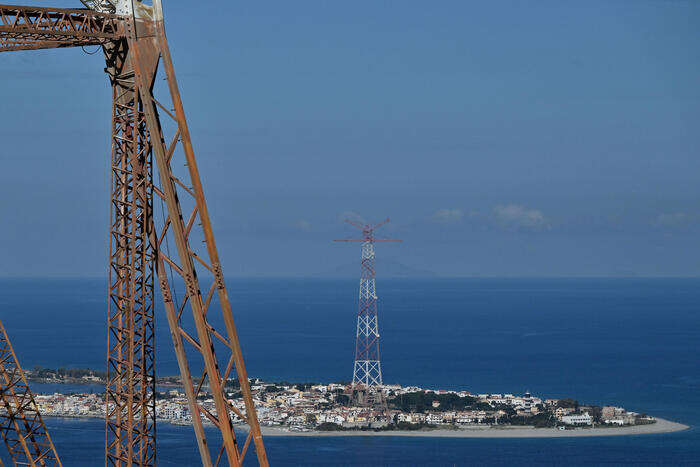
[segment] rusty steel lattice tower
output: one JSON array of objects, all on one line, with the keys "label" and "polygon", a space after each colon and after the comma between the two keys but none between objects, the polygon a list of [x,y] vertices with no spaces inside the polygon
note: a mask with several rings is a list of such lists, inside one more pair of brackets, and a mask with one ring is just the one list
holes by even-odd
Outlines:
[{"label": "rusty steel lattice tower", "polygon": [[380,405],[384,402],[378,391],[383,384],[379,346],[379,331],[377,309],[377,298],[375,280],[375,257],[374,244],[378,242],[401,242],[401,240],[389,239],[376,239],[373,232],[378,228],[389,222],[389,218],[374,226],[364,225],[348,220],[346,222],[356,227],[362,231],[362,239],[352,239],[334,240],[338,242],[362,242],[361,273],[357,321],[355,355],[352,385],[353,390],[363,393],[360,403],[370,405]]},{"label": "rusty steel lattice tower", "polygon": [[[161,0],[153,0],[151,5],[137,0],[81,0],[88,9],[66,9],[0,5],[0,52],[101,45],[112,90],[111,196],[109,245],[108,364],[105,465],[156,465],[155,406],[154,282],[158,282],[203,465],[241,465],[247,452],[254,448],[259,464],[268,465],[266,454],[230,304],[197,165],[164,28]],[[240,406],[227,398],[226,383],[236,378],[244,401]],[[218,447],[208,441],[203,425],[205,418],[221,432],[222,442]],[[244,443],[237,442],[232,422],[241,421],[249,427]],[[162,98],[157,98],[159,68],[161,64],[167,86]],[[215,330],[210,319],[218,307],[224,330]],[[215,407],[204,406],[203,391],[207,386]]]},{"label": "rusty steel lattice tower", "polygon": [[42,466],[58,466],[62,465],[39,411],[38,407],[32,394],[3,324],[0,321],[0,410],[0,433],[14,465]]}]

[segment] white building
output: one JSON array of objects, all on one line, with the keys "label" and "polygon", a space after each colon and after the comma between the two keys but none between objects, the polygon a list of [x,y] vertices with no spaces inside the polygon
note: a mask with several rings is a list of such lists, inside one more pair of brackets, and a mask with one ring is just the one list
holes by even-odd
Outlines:
[{"label": "white building", "polygon": [[566,424],[571,425],[592,425],[592,418],[587,412],[583,414],[567,415],[561,417],[561,421]]}]

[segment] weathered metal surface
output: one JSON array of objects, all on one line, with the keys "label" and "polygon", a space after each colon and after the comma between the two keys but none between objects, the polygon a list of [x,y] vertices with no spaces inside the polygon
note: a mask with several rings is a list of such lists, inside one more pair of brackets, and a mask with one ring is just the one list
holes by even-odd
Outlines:
[{"label": "weathered metal surface", "polygon": [[123,36],[121,28],[124,19],[115,15],[101,13],[86,9],[61,9],[6,5],[0,5],[0,52],[6,51],[29,50],[92,45],[99,45],[111,40],[115,40]]},{"label": "weathered metal surface", "polygon": [[[156,454],[155,415],[154,281],[155,248],[151,241],[152,223],[152,151],[143,111],[143,96],[135,84],[133,56],[125,40],[108,43],[104,48],[107,65],[106,69],[112,86],[112,127],[109,292],[108,311],[108,353],[106,399],[106,460],[109,465],[155,465]],[[151,67],[150,74],[154,75],[156,67]]]},{"label": "weathered metal surface", "polygon": [[[0,51],[19,50],[101,44],[104,49],[113,96],[111,215],[110,238],[109,341],[105,461],[107,465],[155,465],[154,358],[154,314],[153,293],[154,269],[157,276],[203,465],[241,465],[252,445],[260,465],[268,465],[266,454],[223,275],[201,182],[163,25],[160,0],[154,0],[152,8],[139,2],[131,16],[120,16],[85,10],[66,10],[0,6],[7,19],[0,30]],[[163,65],[170,95],[161,103],[154,94],[154,83],[159,63]],[[227,397],[226,384],[235,378],[239,382],[244,408],[239,410]],[[221,446],[211,446],[203,427],[205,418],[221,431]],[[221,334],[209,323],[208,312],[220,308],[226,330]],[[250,428],[244,442],[239,444],[233,429],[233,421],[243,421]],[[213,411],[207,409],[200,399],[207,387],[215,404]],[[163,222],[159,224],[154,215],[156,201],[163,204]],[[187,174],[176,176],[175,166],[185,163]],[[221,367],[218,356],[223,348],[226,365]],[[168,238],[172,239],[176,251],[171,255]],[[48,23],[67,25],[52,29]],[[203,295],[201,283],[210,284]],[[169,125],[162,125],[161,118],[170,119]],[[193,379],[191,369],[202,374]],[[187,206],[187,218],[183,217],[183,205]],[[204,247],[195,238],[203,238]],[[167,128],[173,129],[166,139]],[[86,26],[75,27],[76,22]]]},{"label": "weathered metal surface", "polygon": [[0,433],[12,460],[15,465],[39,466],[62,466],[61,462],[40,414],[39,410],[17,358],[2,322],[0,324]]},{"label": "weathered metal surface", "polygon": [[90,9],[101,12],[106,13],[116,13],[116,8],[115,3],[113,3],[114,0],[80,0],[84,5]]}]

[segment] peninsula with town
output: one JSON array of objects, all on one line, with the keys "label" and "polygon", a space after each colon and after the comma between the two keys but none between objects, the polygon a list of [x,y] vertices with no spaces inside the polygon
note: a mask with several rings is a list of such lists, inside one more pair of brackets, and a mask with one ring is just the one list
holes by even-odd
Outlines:
[{"label": "peninsula with town", "polygon": [[[307,383],[267,382],[252,378],[251,387],[259,420],[265,435],[284,436],[417,436],[463,437],[534,437],[601,436],[671,432],[687,429],[684,425],[611,405],[594,405],[581,403],[571,398],[546,398],[528,393],[520,394],[478,394],[467,391],[429,389],[413,386],[383,385],[372,404],[362,403],[362,394],[347,383]],[[105,384],[105,374],[91,370],[51,370],[38,367],[27,371],[27,380],[43,384],[70,385],[73,391],[57,391],[52,394],[35,394],[36,401],[42,414],[51,417],[103,418],[106,409],[104,393],[74,391],[76,386]],[[177,377],[158,378],[155,396],[155,413],[158,420],[178,425],[189,425],[192,421],[186,397]],[[226,388],[230,403],[245,415],[245,409],[236,379],[227,381]],[[203,387],[200,397],[205,408],[215,414],[214,401]],[[247,426],[239,419],[233,418],[243,429]]]}]

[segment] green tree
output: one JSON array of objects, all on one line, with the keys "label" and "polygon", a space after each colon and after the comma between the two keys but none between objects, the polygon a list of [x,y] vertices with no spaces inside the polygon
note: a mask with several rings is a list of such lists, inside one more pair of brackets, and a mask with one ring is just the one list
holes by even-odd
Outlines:
[{"label": "green tree", "polygon": [[316,428],[317,430],[322,431],[341,431],[345,430],[341,425],[334,423],[329,422],[325,422],[321,424],[319,424]]},{"label": "green tree", "polygon": [[564,408],[578,408],[579,406],[579,402],[570,398],[566,398],[564,399],[560,399],[557,403],[557,407]]}]

